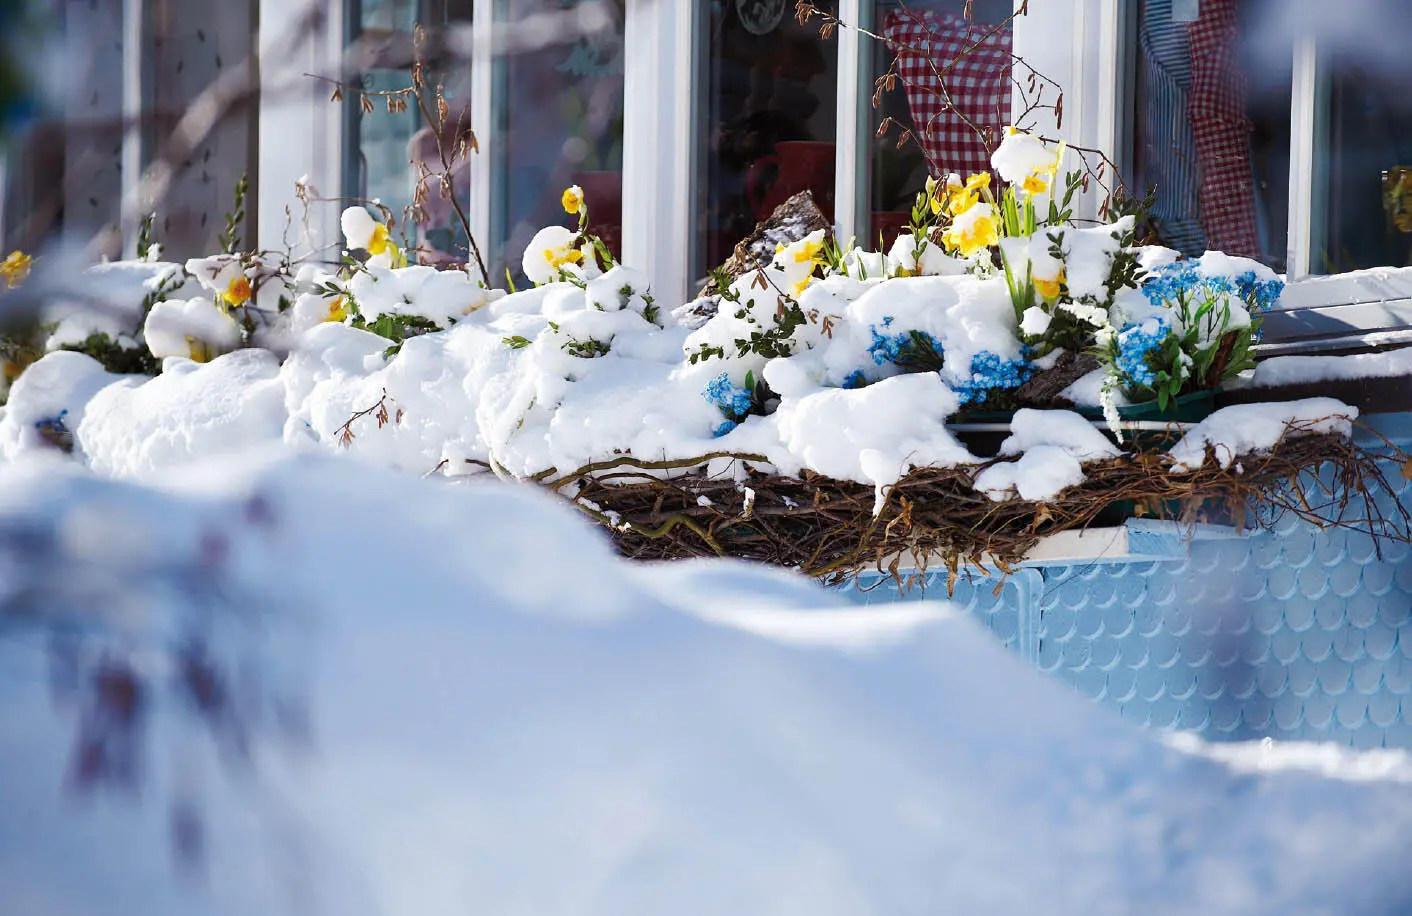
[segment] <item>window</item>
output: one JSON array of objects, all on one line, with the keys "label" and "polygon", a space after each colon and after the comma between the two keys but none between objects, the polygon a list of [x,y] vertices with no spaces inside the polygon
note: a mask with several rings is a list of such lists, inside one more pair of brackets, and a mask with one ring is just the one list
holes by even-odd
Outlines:
[{"label": "window", "polygon": [[[896,75],[892,89],[881,93],[872,112],[869,139],[869,199],[865,246],[877,246],[880,235],[888,245],[907,223],[916,194],[923,190],[928,174],[968,174],[989,169],[989,152],[1012,119],[1011,55],[1013,47],[1012,0],[974,0],[968,20],[965,0],[870,0],[874,30],[887,42],[867,41],[874,80],[891,72]],[[955,64],[943,87],[931,69],[932,64]],[[878,136],[885,120],[890,128]]]},{"label": "window", "polygon": [[[411,212],[421,163],[433,174],[441,173],[435,130],[414,106],[396,113],[378,104],[369,113],[355,97],[346,101],[344,191],[346,197],[376,201],[387,207],[410,247],[420,249],[421,259],[429,263],[459,263],[467,257],[466,235],[450,203],[434,191],[427,195],[420,213]],[[393,91],[409,86],[415,54],[413,31],[418,24],[428,31],[425,52],[430,69],[428,84],[444,83],[446,100],[453,107],[448,122],[450,132],[469,128],[469,70],[455,55],[446,52],[448,27],[471,22],[471,0],[349,0],[350,39],[358,44],[364,68],[357,81],[365,92]],[[451,185],[462,199],[468,194],[469,163],[459,163]],[[455,147],[456,137],[443,137],[448,149]]]},{"label": "window", "polygon": [[785,0],[733,0],[705,4],[702,38],[698,133],[700,176],[695,245],[689,273],[699,281],[730,257],[734,247],[791,195],[808,189],[827,219],[834,219],[838,67],[838,38],[822,39],[816,23],[802,25],[792,16],[794,4]]},{"label": "window", "polygon": [[490,219],[491,278],[504,278],[506,268],[518,275],[524,247],[537,230],[552,223],[576,225],[562,210],[561,191],[574,184],[583,188],[592,228],[616,254],[621,250],[625,0],[503,0],[502,17],[507,41],[497,62]]},{"label": "window", "polygon": [[1259,260],[1283,271],[1288,247],[1290,134],[1293,44],[1276,40],[1261,20],[1270,4],[1243,0],[1138,0],[1133,188],[1156,190],[1158,204],[1150,215],[1149,239],[1194,256],[1211,249]]},{"label": "window", "polygon": [[1316,142],[1316,173],[1326,178],[1314,191],[1313,272],[1338,273],[1374,266],[1412,266],[1412,101],[1406,89],[1412,80],[1412,61],[1406,53],[1406,41],[1412,34],[1412,8],[1385,3],[1377,16],[1339,16],[1339,25],[1319,42],[1320,106],[1324,112]]}]

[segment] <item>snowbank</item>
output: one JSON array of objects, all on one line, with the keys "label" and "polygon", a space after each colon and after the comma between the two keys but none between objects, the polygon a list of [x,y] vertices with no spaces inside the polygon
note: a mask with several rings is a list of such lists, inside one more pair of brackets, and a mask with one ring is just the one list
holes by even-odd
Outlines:
[{"label": "snowbank", "polygon": [[1245,756],[1187,741],[1175,748],[1071,694],[1004,651],[978,626],[938,603],[862,611],[786,573],[726,562],[637,566],[618,561],[570,510],[527,488],[425,481],[315,455],[274,463],[248,456],[237,462],[169,476],[162,490],[94,477],[71,464],[0,468],[0,800],[0,881],[8,912],[40,914],[614,914],[1182,914],[1403,912],[1412,902],[1404,851],[1412,840],[1412,791],[1403,755],[1270,756],[1256,771]]}]

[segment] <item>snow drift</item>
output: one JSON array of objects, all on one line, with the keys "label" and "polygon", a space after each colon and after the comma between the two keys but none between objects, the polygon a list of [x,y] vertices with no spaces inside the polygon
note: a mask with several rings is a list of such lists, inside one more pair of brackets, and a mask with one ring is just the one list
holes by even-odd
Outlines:
[{"label": "snow drift", "polygon": [[417,480],[330,458],[309,456],[200,466],[153,487],[99,478],[73,464],[23,462],[0,469],[0,886],[7,912],[35,914],[789,914],[1395,913],[1412,907],[1404,850],[1412,839],[1412,762],[1401,754],[1341,755],[1167,743],[1060,689],[942,604],[915,603],[862,611],[794,576],[729,561],[640,567],[620,562],[571,510],[528,488]]}]

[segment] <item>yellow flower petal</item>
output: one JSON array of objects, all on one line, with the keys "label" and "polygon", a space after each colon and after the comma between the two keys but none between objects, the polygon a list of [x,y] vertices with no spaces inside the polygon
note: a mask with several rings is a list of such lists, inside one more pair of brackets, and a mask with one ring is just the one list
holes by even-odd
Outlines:
[{"label": "yellow flower petal", "polygon": [[1044,193],[1049,190],[1049,180],[1036,174],[1032,174],[1025,179],[1022,185],[1022,190],[1031,196]]},{"label": "yellow flower petal", "polygon": [[377,224],[367,246],[367,251],[374,256],[386,253],[391,245],[389,230],[385,224]]},{"label": "yellow flower petal", "polygon": [[333,300],[330,305],[328,313],[325,322],[344,322],[348,316],[346,300],[340,296]]},{"label": "yellow flower petal", "polygon": [[5,280],[7,286],[12,288],[18,285],[28,276],[33,258],[16,249],[2,261],[0,261],[0,274]]},{"label": "yellow flower petal", "polygon": [[229,307],[238,307],[249,301],[252,295],[252,290],[250,281],[242,275],[231,280],[221,297]]},{"label": "yellow flower petal", "polygon": [[582,189],[579,186],[575,185],[568,188],[563,192],[561,200],[563,208],[569,215],[577,215],[582,207],[584,200]]}]

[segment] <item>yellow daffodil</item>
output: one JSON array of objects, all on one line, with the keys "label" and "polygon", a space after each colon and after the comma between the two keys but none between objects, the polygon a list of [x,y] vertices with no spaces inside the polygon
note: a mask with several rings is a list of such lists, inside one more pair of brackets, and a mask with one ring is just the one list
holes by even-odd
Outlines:
[{"label": "yellow daffodil", "polygon": [[823,240],[815,240],[805,239],[794,254],[794,261],[799,264],[808,263],[823,263],[819,256],[824,246]]},{"label": "yellow daffodil", "polygon": [[1037,292],[1048,302],[1052,302],[1060,296],[1061,286],[1064,281],[1064,274],[1062,270],[1054,279],[1043,279],[1035,278],[1033,282]]},{"label": "yellow daffodil", "polygon": [[805,276],[791,288],[791,298],[798,299],[811,283],[813,278],[812,273]]},{"label": "yellow daffodil", "polygon": [[19,285],[29,274],[33,258],[25,254],[21,251],[15,250],[2,261],[0,261],[0,274],[5,280],[7,287],[13,288]]},{"label": "yellow daffodil", "polygon": [[240,275],[231,280],[227,288],[221,295],[222,300],[230,307],[238,307],[249,301],[252,296],[252,290],[250,282],[245,276]]},{"label": "yellow daffodil", "polygon": [[1022,185],[1022,190],[1030,196],[1045,193],[1049,190],[1050,182],[1048,178],[1039,174],[1033,173],[1026,177]]},{"label": "yellow daffodil", "polygon": [[564,210],[571,215],[578,215],[584,203],[584,195],[581,187],[575,185],[568,188],[563,192],[562,199],[562,205]]},{"label": "yellow daffodil", "polygon": [[330,322],[344,322],[348,316],[348,311],[346,301],[344,297],[341,296],[334,299],[331,303],[325,321]]},{"label": "yellow daffodil", "polygon": [[204,363],[209,362],[212,357],[212,352],[206,343],[192,336],[186,336],[189,353],[189,357],[193,362],[200,363]]},{"label": "yellow daffodil", "polygon": [[943,234],[943,241],[948,249],[959,252],[963,257],[969,258],[981,250],[999,244],[999,220],[993,207],[987,203],[970,208],[957,218]]},{"label": "yellow daffodil", "polygon": [[953,218],[958,217],[967,212],[979,202],[981,191],[989,188],[991,177],[989,172],[981,172],[973,175],[963,184],[948,185],[948,204],[947,208]]},{"label": "yellow daffodil", "polygon": [[365,247],[371,256],[381,255],[388,252],[390,247],[395,247],[390,237],[390,233],[386,225],[379,223],[373,228],[371,237]]}]

